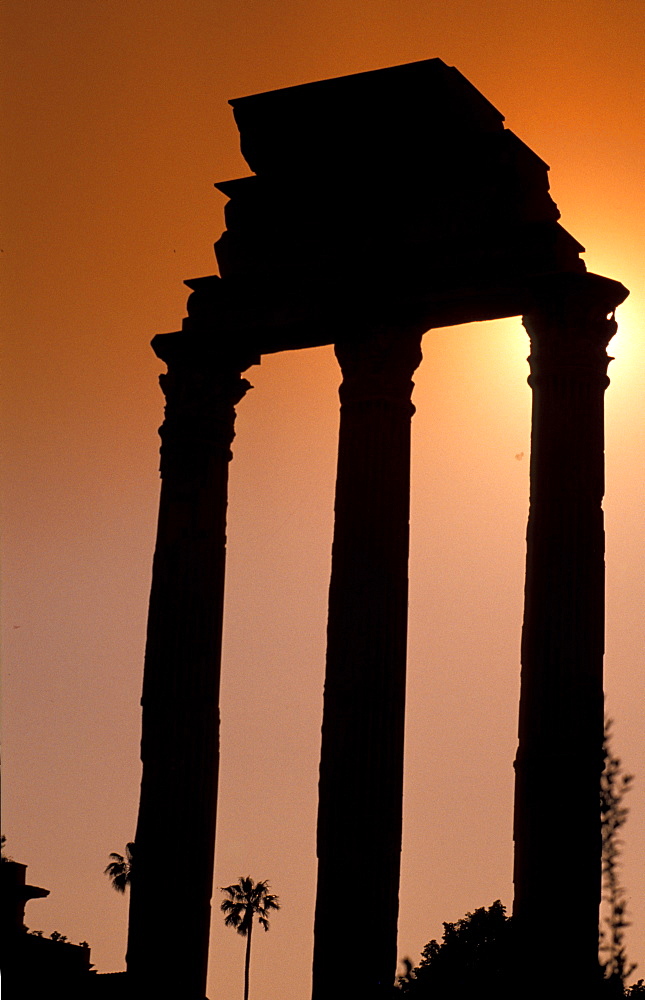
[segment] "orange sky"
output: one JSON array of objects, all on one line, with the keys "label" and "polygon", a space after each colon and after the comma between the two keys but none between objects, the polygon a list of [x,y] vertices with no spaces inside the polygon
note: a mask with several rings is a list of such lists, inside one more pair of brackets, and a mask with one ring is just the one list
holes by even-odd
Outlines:
[{"label": "orange sky", "polygon": [[[9,0],[3,10],[6,234],[3,238],[5,455],[4,612],[4,829],[11,853],[52,896],[28,904],[27,924],[89,942],[100,971],[122,969],[128,906],[101,875],[109,854],[133,837],[138,799],[139,694],[158,493],[159,364],[148,345],[153,334],[179,328],[187,296],[182,279],[216,271],[211,245],[222,231],[224,198],[211,185],[247,173],[227,99],[264,90],[436,56],[457,67],[506,117],[507,125],[551,165],[551,186],[566,228],[587,247],[588,268],[624,282],[632,294],[619,310],[607,398],[607,703],[615,722],[615,749],[636,777],[626,832],[624,879],[630,898],[629,954],[645,976],[645,774],[643,638],[645,342],[644,7],[642,0],[451,0],[272,0]],[[422,946],[449,921],[498,897],[511,906],[513,760],[516,737],[530,415],[526,337],[518,319],[427,333],[414,398],[408,725],[399,953],[417,961]],[[315,872],[316,792],[337,427],[337,365],[329,348],[267,359],[249,375],[255,387],[240,404],[231,480],[222,711],[222,759],[216,885],[228,884],[242,874],[269,879],[283,906],[268,935],[255,938],[250,987],[268,1000],[304,1000],[309,994]],[[243,943],[214,916],[209,986],[210,1000],[242,990]],[[566,868],[554,882],[553,944],[566,929]],[[190,872],[190,859],[174,857],[172,831],[182,818],[168,816],[168,857]]]}]

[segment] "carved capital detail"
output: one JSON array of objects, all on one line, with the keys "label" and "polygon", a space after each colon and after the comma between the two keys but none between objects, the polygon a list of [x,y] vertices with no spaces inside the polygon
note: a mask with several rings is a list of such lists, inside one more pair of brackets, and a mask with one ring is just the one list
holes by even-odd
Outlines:
[{"label": "carved capital detail", "polygon": [[225,338],[217,335],[217,328],[212,326],[190,327],[181,331],[158,335],[151,341],[155,354],[166,363],[168,370],[158,378],[166,399],[163,423],[159,430],[161,438],[161,476],[172,489],[181,493],[199,488],[214,457],[227,462],[231,457],[230,446],[234,437],[235,407],[252,385],[240,374],[261,359],[243,345],[230,345]]},{"label": "carved capital detail", "polygon": [[404,332],[388,329],[373,332],[356,340],[345,340],[335,344],[335,352],[343,374],[343,381],[339,391],[342,404],[372,401],[383,401],[408,404],[413,409],[410,399],[414,384],[411,377],[422,360],[420,332]]},{"label": "carved capital detail", "polygon": [[180,488],[196,488],[202,480],[212,455],[225,453],[226,461],[231,459],[230,447],[234,437],[235,407],[252,385],[238,372],[231,369],[197,371],[192,369],[171,370],[159,377],[160,384],[166,398],[164,421],[159,431],[162,440],[160,472],[163,479],[171,479]]},{"label": "carved capital detail", "polygon": [[536,293],[533,306],[522,319],[531,341],[531,354],[529,358],[532,377],[566,371],[573,373],[601,376],[605,380],[610,359],[606,352],[609,342],[616,332],[615,308],[626,298],[627,290],[617,282],[591,274],[578,275],[561,275],[549,281],[545,280]]}]

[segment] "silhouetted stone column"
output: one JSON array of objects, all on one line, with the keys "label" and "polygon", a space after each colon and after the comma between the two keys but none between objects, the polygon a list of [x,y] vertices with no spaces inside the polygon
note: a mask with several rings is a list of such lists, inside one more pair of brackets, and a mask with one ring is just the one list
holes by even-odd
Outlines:
[{"label": "silhouetted stone column", "polygon": [[166,398],[165,419],[161,430],[161,497],[149,612],[142,704],[143,708],[141,755],[143,766],[139,815],[135,841],[127,959],[129,978],[137,996],[201,1000],[205,997],[214,855],[219,747],[219,690],[225,559],[228,468],[234,434],[235,407],[250,385],[240,374],[252,361],[226,354],[191,330],[155,337],[152,347],[169,368],[159,379]]},{"label": "silhouetted stone column", "polygon": [[545,279],[536,292],[534,306],[523,320],[531,340],[529,383],[533,391],[530,488],[518,751],[516,762],[514,912],[518,936],[521,987],[527,997],[593,997],[598,977],[598,939],[601,868],[599,784],[603,763],[604,543],[602,500],[604,491],[604,391],[608,384],[606,347],[617,327],[612,313],[628,292],[616,281],[584,273]]},{"label": "silhouetted stone column", "polygon": [[344,378],[340,389],[341,413],[328,627],[328,642],[319,791],[318,840],[318,872],[312,997],[318,1000],[356,996],[358,978],[363,996],[388,996],[395,976],[401,839],[408,582],[410,448],[412,375],[421,360],[420,333],[388,331],[335,345]]}]

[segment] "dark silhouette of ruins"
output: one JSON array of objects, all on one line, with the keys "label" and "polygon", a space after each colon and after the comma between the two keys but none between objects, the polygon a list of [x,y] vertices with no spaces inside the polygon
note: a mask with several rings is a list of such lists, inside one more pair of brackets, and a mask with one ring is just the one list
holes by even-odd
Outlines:
[{"label": "dark silhouette of ruins", "polygon": [[[519,737],[516,767],[514,914],[523,979],[537,996],[570,997],[572,983],[591,997],[597,983],[600,880],[599,778],[603,764],[603,394],[608,383],[606,346],[616,330],[614,311],[629,293],[619,282],[586,272],[579,243],[559,224],[545,163],[503,124],[503,117],[457,70],[432,60],[232,100],[244,155],[254,175],[216,185],[228,198],[225,232],[215,246],[221,275],[193,279],[183,330],[155,337],[152,347],[169,368],[160,380],[167,399],[161,449],[162,486],[144,672],[141,801],[136,837],[137,869],[131,888],[128,975],[151,995],[204,998],[214,857],[218,752],[218,711],[228,470],[236,407],[249,387],[242,373],[268,353],[333,343],[343,376],[319,793],[317,894],[313,978],[313,1000],[354,996],[354,955],[371,978],[369,996],[388,996],[395,975],[401,828],[406,651],[411,395],[423,334],[433,327],[520,315],[531,339],[532,441]],[[373,877],[363,880],[366,919],[353,923],[350,940],[336,913],[336,888],[360,871]],[[177,855],[190,860],[191,871],[169,871],[166,862],[170,833]],[[549,930],[557,922],[566,948],[548,947]],[[173,942],[160,958],[159,943],[172,925]]]},{"label": "dark silhouette of ruins", "polygon": [[56,931],[46,938],[40,931],[30,932],[25,923],[25,906],[28,901],[49,897],[50,890],[26,883],[27,866],[3,856],[0,865],[0,937],[2,952],[2,982],[7,996],[24,1000],[37,1000],[57,993],[71,1000],[85,1000],[96,995],[92,991],[96,978],[90,962],[90,947],[86,944],[73,944]]}]

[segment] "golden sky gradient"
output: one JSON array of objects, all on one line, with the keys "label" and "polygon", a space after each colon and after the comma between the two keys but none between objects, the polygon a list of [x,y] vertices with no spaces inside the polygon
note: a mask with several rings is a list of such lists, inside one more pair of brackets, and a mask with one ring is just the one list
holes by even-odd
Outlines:
[{"label": "golden sky gradient", "polygon": [[[212,183],[247,174],[228,98],[435,56],[459,69],[506,117],[506,125],[551,165],[551,187],[565,226],[585,247],[588,269],[621,280],[632,292],[619,311],[607,397],[607,707],[615,722],[615,749],[636,777],[625,834],[624,877],[630,900],[629,954],[645,977],[644,495],[645,421],[645,5],[642,0],[140,0],[8,0],[3,9],[5,231],[0,257],[3,270],[5,454],[4,545],[4,829],[10,853],[51,896],[27,907],[27,924],[89,942],[100,971],[123,969],[128,906],[102,875],[109,851],[121,851],[134,834],[139,786],[139,696],[158,495],[158,436],[163,400],[155,378],[163,368],[148,346],[153,334],[179,328],[188,294],[182,280],[216,271],[212,244],[222,231],[224,198]],[[408,722],[399,954],[414,960],[442,923],[495,900],[512,901],[512,805],[529,452],[528,342],[519,319],[428,332],[414,395]],[[215,885],[228,885],[241,874],[268,880],[283,903],[269,934],[255,938],[250,989],[268,1000],[304,1000],[309,996],[315,876],[316,797],[340,376],[330,348],[268,358],[248,376],[255,387],[239,405],[230,494],[229,547],[222,696],[222,762]],[[211,1000],[242,991],[243,942],[214,915],[209,986]],[[566,863],[555,843],[544,847],[554,852],[553,925],[544,936],[546,951],[567,933]],[[190,869],[190,858],[174,857],[173,832],[182,818],[168,815],[168,863]]]}]

